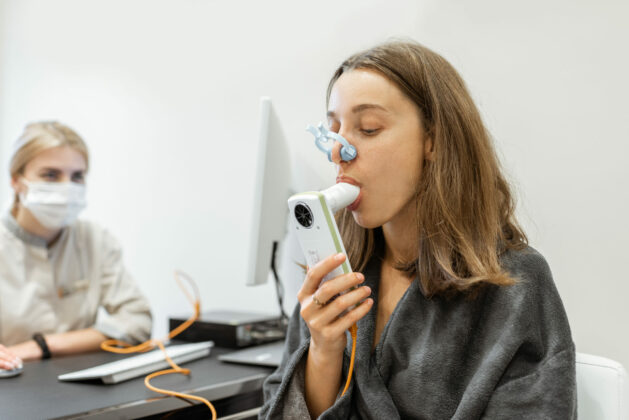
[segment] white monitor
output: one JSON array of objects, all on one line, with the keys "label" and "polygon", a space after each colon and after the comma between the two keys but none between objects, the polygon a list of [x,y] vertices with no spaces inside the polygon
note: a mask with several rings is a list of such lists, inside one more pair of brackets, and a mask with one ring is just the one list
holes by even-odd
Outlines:
[{"label": "white monitor", "polygon": [[260,119],[258,143],[257,163],[255,175],[254,198],[252,209],[252,223],[246,285],[251,286],[266,283],[271,272],[271,267],[274,249],[285,236],[288,213],[287,200],[290,196],[291,181],[290,160],[290,152],[278,118],[270,98],[263,96],[260,100]]}]

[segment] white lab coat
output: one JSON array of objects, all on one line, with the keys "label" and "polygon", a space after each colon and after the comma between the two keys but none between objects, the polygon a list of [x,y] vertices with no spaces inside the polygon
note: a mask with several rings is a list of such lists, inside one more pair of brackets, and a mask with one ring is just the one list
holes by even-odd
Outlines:
[{"label": "white lab coat", "polygon": [[27,232],[18,225],[10,212],[0,221],[0,343],[9,346],[31,339],[34,333],[58,333],[93,327],[109,337],[132,342],[142,342],[150,337],[152,319],[148,303],[123,265],[121,247],[109,233],[95,224],[81,220],[64,229],[56,242],[49,249],[44,240]]}]

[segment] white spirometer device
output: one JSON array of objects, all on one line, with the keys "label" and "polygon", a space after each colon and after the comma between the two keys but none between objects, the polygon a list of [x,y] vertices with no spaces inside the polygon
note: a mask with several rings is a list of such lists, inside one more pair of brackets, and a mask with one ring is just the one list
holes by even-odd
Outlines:
[{"label": "white spirometer device", "polygon": [[[312,267],[321,260],[337,253],[342,253],[347,255],[333,214],[348,206],[356,200],[360,192],[359,187],[346,183],[340,183],[322,191],[304,192],[291,196],[288,201],[289,212],[292,226],[296,233],[308,266]],[[346,274],[352,271],[348,257],[342,264],[325,276],[322,282],[342,274]]]}]

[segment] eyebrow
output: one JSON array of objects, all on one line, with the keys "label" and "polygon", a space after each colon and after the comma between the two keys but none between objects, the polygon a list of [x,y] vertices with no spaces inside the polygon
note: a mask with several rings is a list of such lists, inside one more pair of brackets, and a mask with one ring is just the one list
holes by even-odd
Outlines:
[{"label": "eyebrow", "polygon": [[[63,170],[57,168],[51,167],[45,167],[40,169],[40,172],[63,172]],[[83,173],[87,170],[83,169],[72,169],[71,171],[73,174],[78,173]]]},{"label": "eyebrow", "polygon": [[[361,104],[353,107],[351,111],[356,114],[364,111],[373,109],[386,112],[390,112],[387,109],[380,105],[376,104]],[[328,111],[327,114],[328,117],[332,117],[336,114],[332,111]]]}]

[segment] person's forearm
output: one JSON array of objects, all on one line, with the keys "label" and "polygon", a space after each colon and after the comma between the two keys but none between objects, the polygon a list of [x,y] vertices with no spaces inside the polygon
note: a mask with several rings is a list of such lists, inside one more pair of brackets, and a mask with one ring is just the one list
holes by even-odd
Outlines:
[{"label": "person's forearm", "polygon": [[[50,352],[54,356],[67,355],[81,353],[98,350],[101,342],[108,338],[98,330],[91,328],[73,331],[62,333],[49,334],[44,336],[45,340]],[[28,340],[28,341],[12,346],[8,349],[25,361],[42,359],[42,350],[34,340]]]},{"label": "person's forearm", "polygon": [[342,352],[337,355],[322,355],[310,345],[306,364],[305,379],[305,398],[311,417],[316,418],[334,403],[340,387],[343,359],[343,354]]},{"label": "person's forearm", "polygon": [[54,356],[61,355],[66,355],[94,351],[100,349],[100,343],[108,338],[99,331],[93,328],[87,328],[87,329],[72,331],[64,333],[53,334],[45,336],[49,349]]}]

